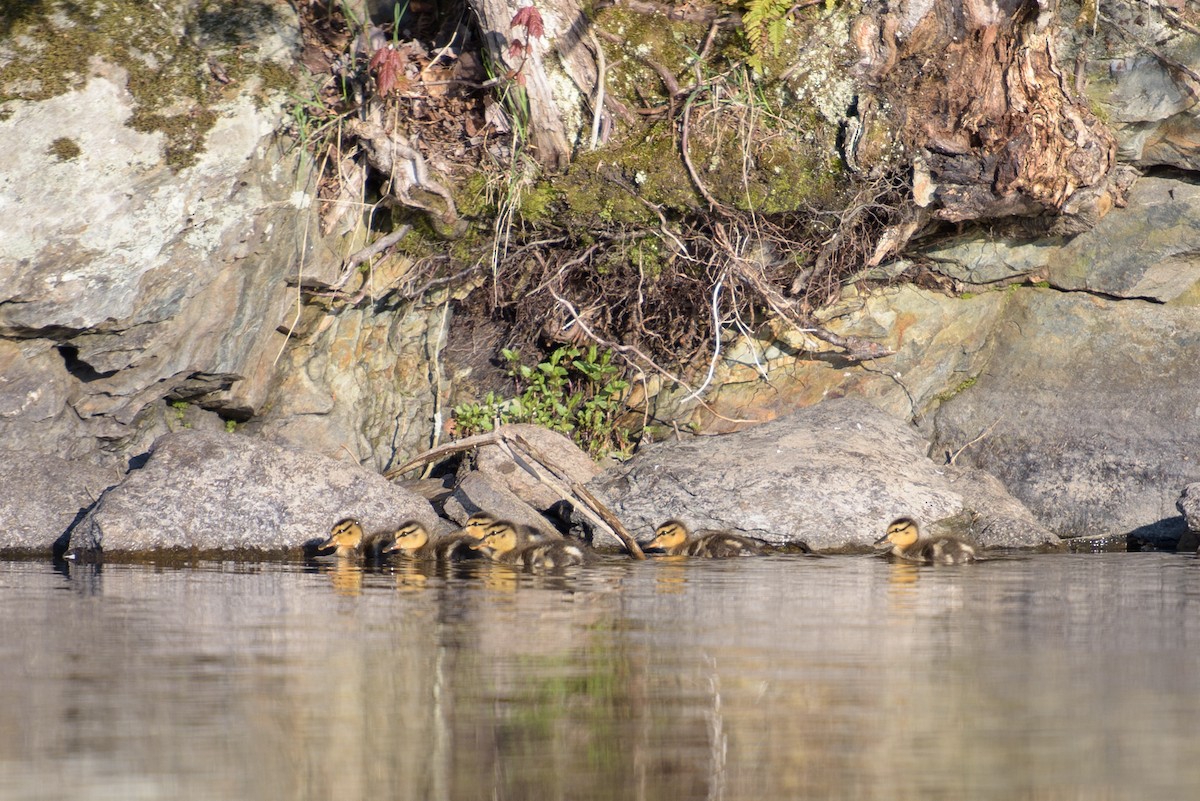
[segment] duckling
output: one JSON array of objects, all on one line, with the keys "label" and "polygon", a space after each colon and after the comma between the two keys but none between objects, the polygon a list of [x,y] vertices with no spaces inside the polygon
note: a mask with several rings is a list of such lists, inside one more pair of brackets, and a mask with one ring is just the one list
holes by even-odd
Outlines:
[{"label": "duckling", "polygon": [[363,557],[369,560],[378,560],[395,537],[392,532],[384,531],[365,534],[360,522],[356,519],[347,517],[337,522],[331,529],[329,538],[317,547],[321,550],[335,548],[335,555],[341,558]]},{"label": "duckling", "polygon": [[953,565],[974,561],[977,557],[975,547],[964,541],[950,537],[938,537],[921,540],[918,524],[912,518],[902,517],[895,520],[889,525],[886,533],[875,542],[876,546],[891,544],[890,555],[906,561],[927,564]]},{"label": "duckling", "polygon": [[477,558],[480,556],[468,547],[477,540],[464,529],[440,538],[431,538],[427,529],[419,521],[411,520],[401,525],[394,535],[394,540],[383,549],[383,554],[398,554],[418,560],[436,560],[440,562],[460,561],[464,559]]},{"label": "duckling", "polygon": [[485,536],[487,528],[498,521],[497,518],[487,512],[479,511],[470,516],[461,530],[475,540],[481,539]]},{"label": "duckling", "polygon": [[520,564],[527,568],[540,569],[556,569],[572,565],[585,564],[595,557],[586,546],[564,540],[540,540],[541,533],[532,528],[505,521],[497,521],[488,527],[485,536],[470,548],[483,552],[494,561],[509,564]]},{"label": "duckling", "polygon": [[766,552],[763,543],[725,531],[701,531],[693,535],[682,521],[672,519],[665,522],[656,529],[655,536],[644,548],[663,548],[668,555],[675,556],[681,555],[714,558],[761,555]]}]

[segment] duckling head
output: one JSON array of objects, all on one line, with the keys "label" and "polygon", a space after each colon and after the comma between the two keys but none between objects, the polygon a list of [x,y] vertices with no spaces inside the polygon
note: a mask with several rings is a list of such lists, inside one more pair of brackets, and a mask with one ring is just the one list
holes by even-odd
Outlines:
[{"label": "duckling head", "polygon": [[509,552],[517,548],[520,543],[520,538],[516,526],[508,521],[496,521],[487,527],[484,535],[479,542],[470,545],[471,550],[485,550],[489,552],[495,557]]},{"label": "duckling head", "polygon": [[901,549],[909,547],[918,541],[919,535],[919,527],[914,519],[906,517],[902,517],[893,521],[888,527],[886,533],[875,542],[876,546],[890,544]]},{"label": "duckling head", "polygon": [[482,511],[479,511],[472,515],[466,522],[463,527],[463,531],[471,537],[475,539],[482,539],[486,534],[488,528],[499,521],[492,515]]},{"label": "duckling head", "polygon": [[689,534],[687,526],[679,520],[672,519],[665,522],[656,529],[655,537],[643,547],[648,548],[660,548],[669,549],[682,544],[687,538]]},{"label": "duckling head", "polygon": [[318,546],[322,550],[329,548],[336,548],[338,555],[347,555],[360,547],[362,543],[364,534],[361,524],[357,519],[347,517],[334,524],[330,531],[329,538]]},{"label": "duckling head", "polygon": [[418,521],[410,520],[401,525],[395,533],[393,541],[383,549],[383,553],[393,553],[402,551],[411,552],[419,549],[429,542],[429,534],[426,528]]}]

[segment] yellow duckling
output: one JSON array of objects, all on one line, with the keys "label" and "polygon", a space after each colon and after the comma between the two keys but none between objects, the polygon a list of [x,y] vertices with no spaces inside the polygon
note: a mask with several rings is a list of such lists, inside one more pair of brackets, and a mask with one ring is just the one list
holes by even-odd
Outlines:
[{"label": "yellow duckling", "polygon": [[488,527],[485,536],[478,542],[470,546],[474,550],[481,551],[494,561],[509,564],[520,564],[527,568],[538,569],[556,569],[572,565],[579,565],[593,560],[594,555],[586,546],[563,539],[555,540],[543,539],[541,533],[532,528],[505,521],[497,521]]},{"label": "yellow duckling", "polygon": [[683,522],[673,519],[665,522],[656,529],[656,536],[643,547],[647,549],[658,548],[664,549],[667,555],[674,556],[682,555],[699,557],[718,558],[761,555],[766,552],[763,543],[725,531],[704,531],[692,534]]},{"label": "yellow duckling", "polygon": [[419,521],[411,520],[401,525],[395,533],[393,541],[384,547],[382,553],[406,556],[417,560],[460,561],[465,559],[478,558],[479,554],[470,549],[470,545],[478,540],[464,529],[440,538],[432,538],[426,528]]},{"label": "yellow duckling", "polygon": [[318,546],[319,551],[335,547],[335,555],[341,558],[351,558],[360,557],[372,560],[379,559],[394,537],[391,532],[385,531],[365,534],[360,522],[354,518],[345,518],[334,524],[327,539]]},{"label": "yellow duckling", "polygon": [[488,527],[498,522],[497,518],[487,512],[479,511],[470,516],[461,530],[473,539],[477,540],[482,539],[485,535]]},{"label": "yellow duckling", "polygon": [[950,565],[974,561],[977,557],[975,547],[962,540],[950,537],[939,537],[921,540],[918,524],[912,518],[902,517],[895,520],[889,525],[886,533],[875,542],[876,546],[891,544],[890,554],[896,558],[915,563]]}]

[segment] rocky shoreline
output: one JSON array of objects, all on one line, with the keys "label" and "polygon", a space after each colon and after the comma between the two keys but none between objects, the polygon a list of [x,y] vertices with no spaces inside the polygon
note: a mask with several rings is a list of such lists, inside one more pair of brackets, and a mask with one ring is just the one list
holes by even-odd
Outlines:
[{"label": "rocky shoreline", "polygon": [[[238,22],[235,47],[218,15],[204,15],[195,37],[164,28],[158,62],[196,65],[203,82],[148,83],[187,119],[209,123],[185,131],[132,126],[157,101],[120,47],[88,54],[87,68],[51,92],[26,81],[0,104],[0,143],[23,156],[0,167],[0,371],[0,553],[149,552],[163,548],[288,550],[320,535],[342,514],[357,514],[379,528],[411,516],[445,528],[481,507],[538,525],[564,525],[541,514],[558,500],[497,447],[483,447],[439,489],[437,501],[380,476],[447,436],[448,409],[479,397],[478,353],[497,343],[455,318],[455,306],[474,286],[399,292],[413,263],[399,256],[377,260],[369,274],[344,273],[346,252],[361,246],[362,225],[325,232],[308,184],[314,165],[280,133],[288,125],[287,96],[305,49],[294,8],[277,2]],[[863,548],[892,516],[909,514],[995,547],[1041,547],[1060,538],[1106,536],[1188,551],[1196,546],[1200,373],[1200,192],[1200,119],[1177,71],[1161,58],[1127,56],[1094,37],[1080,51],[1091,104],[1102,112],[1117,144],[1120,205],[1099,208],[1083,232],[965,227],[872,267],[844,285],[840,300],[815,313],[829,333],[875,344],[890,355],[859,361],[789,325],[729,328],[702,396],[652,375],[640,387],[639,412],[677,434],[602,472],[571,448],[546,445],[641,538],[666,516],[828,550]],[[1165,28],[1161,53],[1192,71],[1200,68],[1197,34]],[[330,287],[353,275],[346,302],[302,301],[300,287]],[[35,27],[57,42],[71,36],[65,17],[44,10]],[[162,20],[196,17],[195,0],[169,0]],[[1078,45],[1066,24],[1052,29],[1065,52]],[[30,67],[53,48],[30,40]]]},{"label": "rocky shoreline", "polygon": [[[486,445],[441,480],[393,483],[365,468],[236,433],[184,431],[161,436],[143,465],[120,477],[67,462],[43,460],[36,465],[36,488],[29,469],[0,471],[1,550],[84,554],[171,551],[301,551],[342,517],[356,516],[371,530],[392,527],[414,518],[435,532],[449,531],[479,509],[546,529],[572,528],[600,548],[619,549],[619,541],[575,515],[564,514],[560,497],[495,445]],[[982,471],[937,465],[924,455],[925,443],[912,427],[858,400],[835,400],[741,433],[662,442],[602,472],[567,437],[532,426],[510,426],[511,433],[533,442],[569,483],[585,484],[642,541],[666,518],[679,517],[699,528],[728,528],[781,546],[803,541],[819,551],[866,550],[891,519],[905,514],[988,547],[1055,547],[1060,540]]]}]

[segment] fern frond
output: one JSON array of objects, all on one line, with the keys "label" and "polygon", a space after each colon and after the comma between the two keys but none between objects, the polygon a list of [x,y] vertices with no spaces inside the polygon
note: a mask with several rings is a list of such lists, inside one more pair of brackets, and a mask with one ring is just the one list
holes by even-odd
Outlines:
[{"label": "fern frond", "polygon": [[776,51],[784,36],[786,16],[793,4],[794,0],[746,0],[745,7],[742,17],[743,27],[750,49],[749,65],[757,71],[761,71],[764,57]]}]

